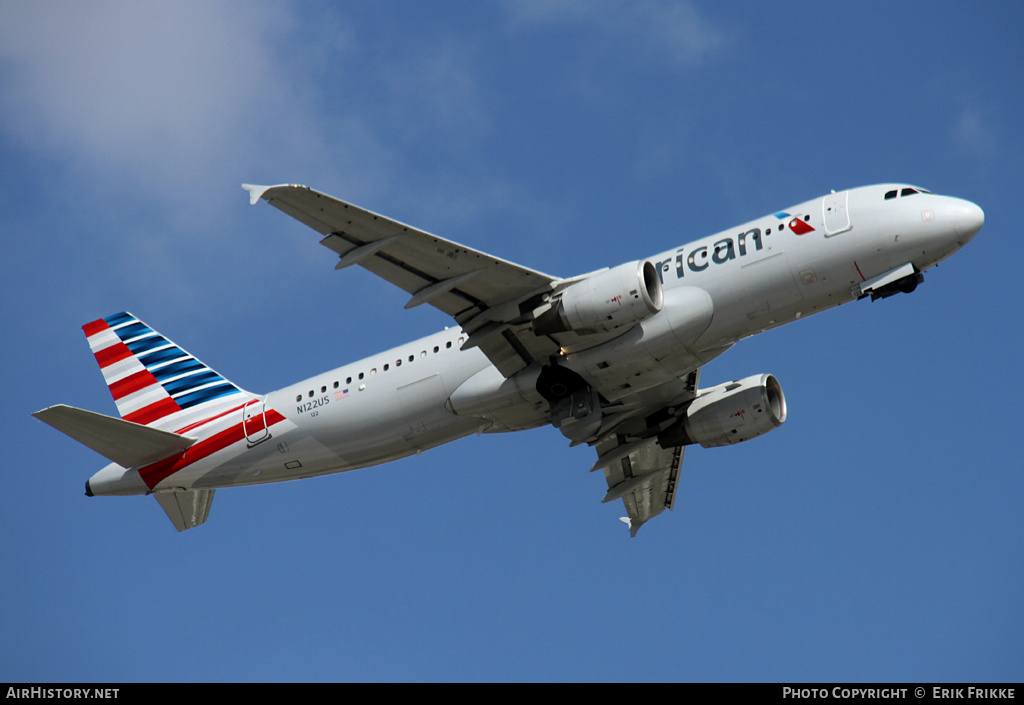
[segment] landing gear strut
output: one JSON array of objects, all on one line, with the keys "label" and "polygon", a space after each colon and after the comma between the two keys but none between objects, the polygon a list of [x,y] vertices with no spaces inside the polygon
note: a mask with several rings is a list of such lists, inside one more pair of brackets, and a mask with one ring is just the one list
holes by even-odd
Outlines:
[{"label": "landing gear strut", "polygon": [[581,376],[571,370],[557,365],[551,365],[543,367],[536,384],[537,392],[548,401],[551,407],[551,422],[569,439],[576,442],[581,442],[594,435],[600,428],[602,415],[599,396]]}]

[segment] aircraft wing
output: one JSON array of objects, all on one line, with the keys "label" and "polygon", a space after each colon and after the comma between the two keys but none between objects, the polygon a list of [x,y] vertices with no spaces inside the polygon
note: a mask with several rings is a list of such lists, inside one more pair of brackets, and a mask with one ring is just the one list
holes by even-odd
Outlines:
[{"label": "aircraft wing", "polygon": [[599,442],[596,447],[600,458],[593,469],[603,469],[609,488],[603,502],[622,499],[628,515],[622,519],[629,526],[631,537],[635,537],[636,533],[643,524],[666,509],[673,509],[684,450],[682,446],[663,450],[653,438],[632,443],[625,442],[621,436],[612,436]]},{"label": "aircraft wing", "polygon": [[338,269],[357,264],[401,288],[412,295],[405,308],[427,303],[452,316],[470,336],[466,346],[479,346],[504,376],[510,376],[533,362],[557,353],[560,346],[555,340],[531,333],[527,316],[561,280],[444,239],[300,185],[257,186],[244,184],[253,205],[261,199],[324,235],[321,244],[339,254]]}]

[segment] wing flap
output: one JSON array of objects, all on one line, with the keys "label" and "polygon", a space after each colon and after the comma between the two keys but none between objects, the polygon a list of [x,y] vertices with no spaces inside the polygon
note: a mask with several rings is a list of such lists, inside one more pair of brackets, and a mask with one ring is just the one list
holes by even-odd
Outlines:
[{"label": "wing flap", "polygon": [[35,417],[125,468],[141,466],[156,462],[183,451],[195,443],[197,439],[66,405],[57,405],[32,413]]},{"label": "wing flap", "polygon": [[612,436],[597,444],[599,456],[598,467],[603,467],[609,489],[602,502],[622,500],[628,515],[623,521],[629,526],[631,536],[635,536],[641,526],[649,520],[667,509],[671,510],[674,506],[684,448],[661,449],[654,438],[641,442],[625,442],[620,436]]}]

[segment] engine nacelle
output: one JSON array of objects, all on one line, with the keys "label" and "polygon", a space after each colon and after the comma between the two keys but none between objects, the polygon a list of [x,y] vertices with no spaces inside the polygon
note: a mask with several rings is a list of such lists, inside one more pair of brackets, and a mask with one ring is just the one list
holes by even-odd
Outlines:
[{"label": "engine nacelle", "polygon": [[780,385],[773,375],[762,374],[723,384],[702,391],[687,409],[683,418],[658,436],[658,442],[662,447],[667,448],[698,443],[704,447],[716,447],[742,442],[762,435],[780,426],[786,420],[786,401]]},{"label": "engine nacelle", "polygon": [[533,323],[533,330],[540,335],[571,331],[585,334],[610,331],[635,324],[657,313],[663,307],[663,293],[661,281],[654,265],[648,261],[638,261],[621,265],[593,275],[566,288],[556,306],[540,316]]}]

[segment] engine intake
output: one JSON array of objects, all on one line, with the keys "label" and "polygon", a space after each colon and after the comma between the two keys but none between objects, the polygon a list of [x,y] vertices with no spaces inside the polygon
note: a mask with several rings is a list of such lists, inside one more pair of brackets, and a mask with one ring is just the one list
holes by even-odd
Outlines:
[{"label": "engine intake", "polygon": [[658,442],[664,449],[682,445],[699,444],[705,448],[734,444],[755,438],[779,427],[786,420],[786,402],[781,386],[774,376],[766,373],[723,384],[702,391],[687,409],[683,418],[658,435]]},{"label": "engine intake", "polygon": [[539,336],[570,331],[584,334],[610,331],[640,322],[661,310],[664,298],[661,281],[654,265],[649,261],[638,261],[624,264],[595,274],[566,288],[556,306],[538,317],[533,324],[533,329]]}]

